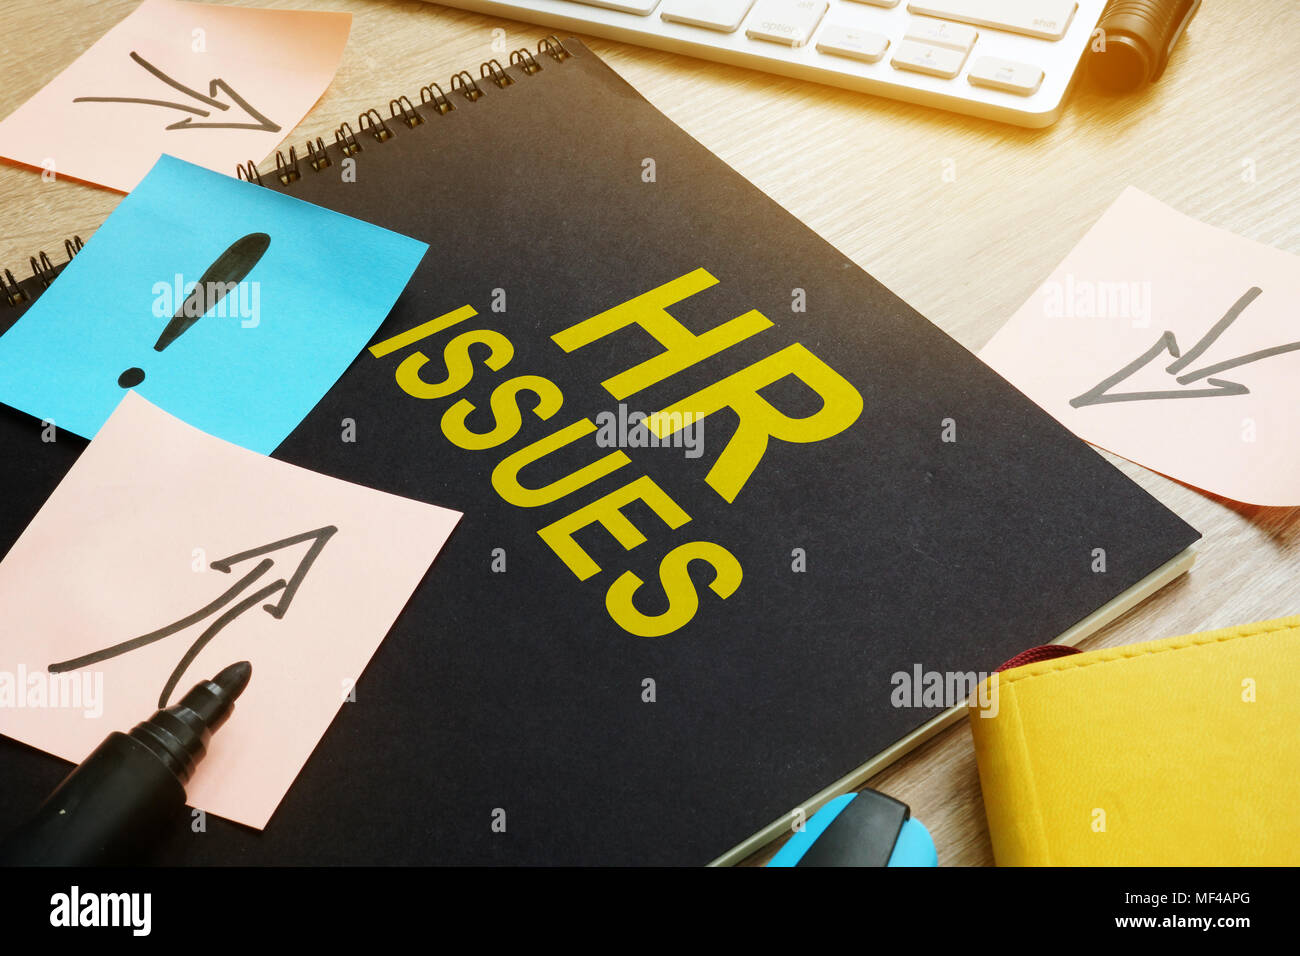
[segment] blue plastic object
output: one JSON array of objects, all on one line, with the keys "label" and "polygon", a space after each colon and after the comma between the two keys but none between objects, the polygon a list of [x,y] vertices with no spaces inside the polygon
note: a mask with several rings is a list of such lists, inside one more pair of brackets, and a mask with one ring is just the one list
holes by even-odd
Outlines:
[{"label": "blue plastic object", "polygon": [[938,863],[936,849],[928,831],[920,821],[910,817],[900,831],[893,851],[886,866],[893,867],[937,867]]},{"label": "blue plastic object", "polygon": [[[893,867],[935,867],[938,862],[933,841],[925,827],[899,802],[867,789],[860,793],[845,794],[830,801],[807,822],[802,830],[793,834],[767,865],[771,867],[795,867],[823,837],[829,841],[856,840],[859,846],[819,847],[818,858],[831,860],[820,865],[883,865]],[[876,828],[864,834],[862,819],[858,819],[855,826],[842,826],[827,834],[833,823],[859,798],[866,801],[856,809]],[[892,846],[886,862],[880,862],[885,854],[877,849]]]}]

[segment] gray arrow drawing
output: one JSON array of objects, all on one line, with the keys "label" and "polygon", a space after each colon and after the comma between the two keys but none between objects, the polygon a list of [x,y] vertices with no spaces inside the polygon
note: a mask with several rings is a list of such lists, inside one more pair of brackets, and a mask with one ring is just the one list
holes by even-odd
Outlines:
[{"label": "gray arrow drawing", "polygon": [[[1300,341],[1260,350],[1184,373],[1184,369],[1201,357],[1238,318],[1244,310],[1263,291],[1258,287],[1252,287],[1238,299],[1219,321],[1186,353],[1181,353],[1174,333],[1166,330],[1151,348],[1089,390],[1070,400],[1069,404],[1076,408],[1109,403],[1228,396],[1249,394],[1250,389],[1243,384],[1213,377],[1226,371],[1300,349]],[[1182,387],[1151,391],[1115,392],[1110,391],[1159,357],[1164,352],[1175,360],[1165,370],[1179,387],[1203,380],[1211,387],[1192,388]]]}]

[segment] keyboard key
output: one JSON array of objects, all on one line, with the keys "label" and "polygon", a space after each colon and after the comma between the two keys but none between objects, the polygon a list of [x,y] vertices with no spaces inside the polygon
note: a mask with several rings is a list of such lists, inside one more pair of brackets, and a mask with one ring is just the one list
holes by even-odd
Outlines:
[{"label": "keyboard key", "polygon": [[1039,38],[1057,40],[1062,38],[1077,7],[1075,0],[909,0],[908,10],[913,13],[995,28]]},{"label": "keyboard key", "polygon": [[660,0],[570,0],[574,2],[643,16],[648,16],[658,4]]},{"label": "keyboard key", "polygon": [[985,56],[976,59],[973,63],[968,75],[968,81],[972,84],[1027,96],[1037,91],[1044,77],[1044,72],[1038,67],[1018,62]]},{"label": "keyboard key", "polygon": [[938,19],[919,17],[909,22],[904,38],[930,44],[968,51],[975,41],[978,32],[972,27]]},{"label": "keyboard key", "polygon": [[949,79],[956,76],[964,63],[968,51],[932,45],[905,39],[898,46],[890,62],[895,68],[912,71]]},{"label": "keyboard key", "polygon": [[779,43],[798,48],[806,44],[828,8],[827,0],[758,0],[746,31],[750,38]]},{"label": "keyboard key", "polygon": [[855,2],[862,3],[885,8],[891,8],[896,7],[900,0],[855,0]]},{"label": "keyboard key", "polygon": [[727,33],[735,32],[753,4],[754,0],[668,0],[659,14],[663,20],[707,28]]},{"label": "keyboard key", "polygon": [[822,30],[816,45],[818,51],[825,53],[873,63],[881,60],[889,45],[889,39],[881,34],[829,22]]}]

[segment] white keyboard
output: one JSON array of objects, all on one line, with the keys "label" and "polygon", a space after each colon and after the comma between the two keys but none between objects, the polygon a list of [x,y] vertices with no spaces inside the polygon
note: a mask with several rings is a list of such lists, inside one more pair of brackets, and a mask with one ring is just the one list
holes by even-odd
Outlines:
[{"label": "white keyboard", "polygon": [[586,33],[1030,127],[1048,126],[1056,120],[1081,58],[1107,0],[436,0],[446,5],[541,24],[560,32]]}]

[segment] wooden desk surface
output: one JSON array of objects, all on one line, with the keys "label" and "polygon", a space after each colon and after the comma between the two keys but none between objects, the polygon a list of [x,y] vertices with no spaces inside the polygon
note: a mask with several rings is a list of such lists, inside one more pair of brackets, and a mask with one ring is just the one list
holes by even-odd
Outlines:
[{"label": "wooden desk surface", "polygon": [[[1250,4],[1205,2],[1161,81],[1143,93],[1113,101],[1081,85],[1055,127],[1031,131],[594,38],[588,44],[667,115],[963,344],[976,351],[1031,293],[1126,185],[1133,184],[1194,217],[1294,253],[1300,253],[1300,8],[1291,0],[1263,0]],[[1115,458],[1124,471],[1205,534],[1196,569],[1083,644],[1087,648],[1122,644],[1300,612],[1300,510],[1251,507],[1207,496]],[[351,37],[333,85],[286,143],[297,145],[397,96],[495,56],[493,30],[504,28],[507,50],[534,43],[549,30],[417,2],[385,0],[259,0],[244,5],[347,10],[354,14]],[[902,799],[931,830],[944,865],[990,864],[992,859],[969,732],[963,723],[938,736],[872,780],[872,785]],[[0,116],[9,114],[136,6],[135,0],[9,0],[0,40]],[[27,257],[41,248],[61,254],[63,236],[91,234],[121,199],[116,193],[66,181],[47,183],[29,169],[0,163],[0,265],[27,272]]]}]

